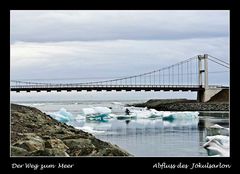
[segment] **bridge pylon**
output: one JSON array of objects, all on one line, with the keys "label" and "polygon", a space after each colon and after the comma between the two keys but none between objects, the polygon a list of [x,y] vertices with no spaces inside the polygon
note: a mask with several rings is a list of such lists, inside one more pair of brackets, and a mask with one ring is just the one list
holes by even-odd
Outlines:
[{"label": "bridge pylon", "polygon": [[[205,88],[206,90],[208,87],[208,54],[204,54],[202,57],[202,55],[198,55],[198,81],[200,86]],[[203,76],[204,77],[204,81],[203,78]],[[204,76],[203,75],[204,73]]]},{"label": "bridge pylon", "polygon": [[[223,90],[220,88],[209,88],[208,81],[208,54],[203,54],[205,55],[198,55],[198,78],[199,86],[203,88],[203,90],[198,91],[197,96],[197,100],[200,102],[206,102],[210,100],[211,98],[212,97],[221,91]],[[204,80],[203,78],[204,76]]]}]

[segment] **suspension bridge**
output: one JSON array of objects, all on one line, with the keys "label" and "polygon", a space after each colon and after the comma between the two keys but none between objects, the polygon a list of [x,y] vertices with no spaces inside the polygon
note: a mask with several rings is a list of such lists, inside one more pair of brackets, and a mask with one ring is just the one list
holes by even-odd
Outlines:
[{"label": "suspension bridge", "polygon": [[10,90],[12,91],[19,92],[24,91],[28,92],[35,91],[39,92],[44,91],[50,92],[53,91],[61,92],[62,91],[107,91],[198,91],[198,101],[206,101],[223,89],[229,89],[229,86],[215,85],[209,84],[208,76],[209,72],[208,61],[210,61],[216,64],[229,70],[230,67],[228,62],[226,62],[216,57],[206,54],[203,55],[198,55],[172,65],[148,72],[126,77],[107,80],[92,81],[88,82],[72,83],[44,83],[24,81],[15,80],[11,80]]}]

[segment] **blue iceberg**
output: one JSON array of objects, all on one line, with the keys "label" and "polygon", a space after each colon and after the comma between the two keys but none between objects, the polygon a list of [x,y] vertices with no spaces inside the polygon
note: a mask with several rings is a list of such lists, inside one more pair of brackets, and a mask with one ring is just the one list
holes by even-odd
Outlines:
[{"label": "blue iceberg", "polygon": [[72,120],[73,120],[73,116],[70,112],[66,112],[68,111],[64,108],[61,108],[59,111],[51,113],[48,113],[51,117],[59,121],[59,122],[66,123]]}]

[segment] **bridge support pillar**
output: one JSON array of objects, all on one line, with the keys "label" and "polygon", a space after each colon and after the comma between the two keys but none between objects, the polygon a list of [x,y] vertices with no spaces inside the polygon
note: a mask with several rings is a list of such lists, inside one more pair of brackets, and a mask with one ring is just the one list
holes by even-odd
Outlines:
[{"label": "bridge support pillar", "polygon": [[198,103],[199,102],[205,102],[209,101],[212,97],[219,93],[222,89],[216,88],[208,88],[201,91],[198,91],[197,96]]},{"label": "bridge support pillar", "polygon": [[[199,85],[205,87],[203,88],[208,89],[208,54],[204,54],[203,56],[201,55],[198,56],[198,81]],[[204,74],[204,82],[203,79],[203,72]],[[202,66],[202,61],[204,64],[204,66]]]}]

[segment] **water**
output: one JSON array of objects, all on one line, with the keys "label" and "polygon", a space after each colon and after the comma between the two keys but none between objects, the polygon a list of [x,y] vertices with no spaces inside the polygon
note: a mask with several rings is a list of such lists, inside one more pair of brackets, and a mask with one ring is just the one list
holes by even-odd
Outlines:
[{"label": "water", "polygon": [[[146,119],[140,118],[130,119],[124,120],[112,119],[104,121],[91,121],[81,117],[79,120],[71,121],[67,123],[77,128],[91,133],[101,140],[107,141],[117,145],[135,156],[146,157],[165,157],[169,156],[174,157],[195,157],[208,156],[206,150],[201,146],[205,143],[206,131],[206,127],[214,124],[218,124],[225,127],[229,127],[228,113],[220,112],[200,112],[199,119],[190,119],[182,120],[164,121],[159,118],[151,118]],[[82,107],[83,108],[99,106],[112,108],[112,113],[123,115],[125,110],[124,105],[132,103],[142,102],[144,101],[127,101],[69,101],[37,102],[14,102],[19,104],[36,107],[42,111],[48,113],[57,112],[63,107],[75,117],[80,116]]]}]

